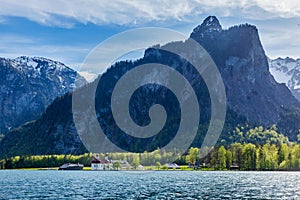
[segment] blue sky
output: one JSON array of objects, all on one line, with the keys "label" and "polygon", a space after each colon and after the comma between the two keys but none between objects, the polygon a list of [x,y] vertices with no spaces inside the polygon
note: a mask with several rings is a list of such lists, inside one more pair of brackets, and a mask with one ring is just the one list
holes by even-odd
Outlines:
[{"label": "blue sky", "polygon": [[[158,27],[167,28],[181,32],[188,37],[193,28],[199,24],[209,15],[214,15],[218,17],[222,26],[226,28],[233,25],[243,23],[249,23],[258,26],[261,39],[267,55],[272,58],[281,57],[288,57],[300,58],[300,5],[297,0],[288,0],[284,2],[268,0],[263,1],[253,0],[232,1],[226,0],[220,1],[199,0],[187,1],[182,0],[124,1],[120,0],[112,1],[75,0],[71,1],[46,0],[42,1],[34,0],[23,1],[13,0],[2,0],[0,8],[0,57],[14,58],[22,55],[35,56],[41,56],[60,61],[76,69],[84,71],[80,66],[90,51],[97,45],[112,36],[121,32],[135,28],[152,27]],[[119,45],[127,45],[125,41]]]}]

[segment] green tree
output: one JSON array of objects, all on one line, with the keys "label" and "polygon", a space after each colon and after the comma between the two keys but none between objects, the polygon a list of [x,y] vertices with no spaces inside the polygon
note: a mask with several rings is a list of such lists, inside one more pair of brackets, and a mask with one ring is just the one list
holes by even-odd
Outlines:
[{"label": "green tree", "polygon": [[270,169],[273,170],[277,170],[278,168],[278,149],[276,145],[274,144],[272,145],[271,145],[268,151],[268,155],[270,159]]},{"label": "green tree", "polygon": [[263,146],[260,151],[259,155],[260,169],[263,170],[274,170],[278,169],[278,147],[277,149],[276,145],[271,145],[268,143],[264,145]]},{"label": "green tree", "polygon": [[157,164],[155,163],[160,161],[162,156],[160,154],[160,149],[158,149],[152,152],[151,153],[151,161],[150,165]]},{"label": "green tree", "polygon": [[158,170],[159,170],[161,166],[161,163],[160,162],[156,162],[157,171]]},{"label": "green tree", "polygon": [[250,144],[244,144],[242,150],[242,155],[243,163],[242,168],[246,170],[255,170],[256,168],[256,146],[254,144],[248,143]]},{"label": "green tree", "polygon": [[140,159],[138,154],[134,154],[133,157],[132,164],[131,162],[132,167],[136,170],[139,165],[140,165]]},{"label": "green tree", "polygon": [[121,164],[118,160],[117,162],[114,162],[113,165],[113,169],[116,170],[117,170],[121,169],[122,165]]},{"label": "green tree", "polygon": [[[279,168],[284,169],[283,165],[284,166],[286,167],[286,164],[288,160],[289,148],[287,145],[288,144],[280,144],[278,150],[278,163],[279,167],[281,164],[281,167]],[[284,164],[281,163],[285,162],[284,163]]]},{"label": "green tree", "polygon": [[259,170],[263,170],[265,167],[265,158],[266,160],[265,156],[266,157],[262,147],[260,145],[256,151],[256,169]]},{"label": "green tree", "polygon": [[189,152],[187,156],[186,157],[186,162],[192,165],[193,165],[193,166],[195,170],[195,166],[196,162],[199,158],[199,150],[200,149],[191,147],[189,150]]},{"label": "green tree", "polygon": [[217,161],[218,165],[217,164],[218,169],[224,170],[225,168],[226,170],[226,150],[224,146],[221,146],[218,151],[218,157]]},{"label": "green tree", "polygon": [[294,144],[291,149],[292,156],[291,160],[292,168],[293,169],[295,170],[300,168],[300,148],[299,144]]},{"label": "green tree", "polygon": [[234,164],[238,164],[236,165],[241,166],[242,158],[242,144],[238,143],[234,143],[230,145],[230,149],[232,153],[232,159],[233,157],[232,162]]},{"label": "green tree", "polygon": [[217,168],[217,151],[215,147],[213,147],[208,157],[209,157],[209,158],[207,162],[211,167]]},{"label": "green tree", "polygon": [[289,151],[287,165],[287,169],[292,169],[293,167],[292,157],[292,153],[290,152]]},{"label": "green tree", "polygon": [[232,164],[232,154],[230,150],[227,150],[226,153],[226,168],[229,169],[230,169],[230,167]]}]

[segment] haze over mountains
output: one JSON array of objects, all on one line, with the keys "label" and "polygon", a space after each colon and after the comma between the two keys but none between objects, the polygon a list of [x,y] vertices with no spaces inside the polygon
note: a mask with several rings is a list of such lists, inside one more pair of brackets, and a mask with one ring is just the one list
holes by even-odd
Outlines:
[{"label": "haze over mountains", "polygon": [[[270,71],[267,57],[259,38],[258,32],[256,27],[248,24],[240,25],[224,30],[216,17],[210,16],[204,20],[202,24],[196,27],[189,37],[200,43],[210,55],[218,67],[225,85],[227,100],[227,113],[222,138],[227,138],[238,124],[248,124],[252,126],[262,125],[267,127],[276,124],[279,130],[292,140],[296,140],[300,124],[300,103],[293,95],[297,96],[299,80],[299,74],[297,68],[298,64],[290,65],[290,61],[280,60],[268,61],[271,65]],[[99,123],[104,128],[106,136],[116,144],[134,150],[144,147],[147,151],[155,145],[161,145],[173,136],[168,134],[170,130],[176,132],[180,120],[178,104],[167,89],[157,85],[148,85],[144,86],[136,92],[130,105],[131,115],[134,121],[145,126],[149,121],[149,116],[145,114],[154,102],[162,104],[168,112],[167,129],[161,131],[159,135],[150,139],[160,141],[149,146],[149,141],[135,141],[119,130],[111,116],[110,98],[114,87],[120,77],[130,70],[142,64],[149,63],[159,63],[167,65],[181,73],[191,84],[198,98],[201,111],[201,116],[199,124],[201,128],[194,142],[196,146],[200,147],[211,116],[209,93],[204,81],[196,72],[191,64],[183,60],[177,55],[173,55],[163,50],[167,47],[179,49],[184,53],[194,56],[200,56],[196,50],[187,48],[188,40],[184,42],[173,42],[161,47],[157,46],[146,50],[143,58],[134,62],[118,62],[99,77],[100,81],[97,87],[96,100],[96,111]],[[26,154],[43,154],[80,153],[86,151],[81,142],[74,124],[72,112],[72,94],[67,94],[54,101],[37,121],[27,124],[10,132],[0,143],[0,155],[7,156]],[[79,90],[84,93],[97,83],[93,82]],[[153,78],[158,75],[155,71],[147,74],[147,78]],[[282,73],[288,74],[289,80],[282,80]],[[72,85],[70,80],[62,89]],[[169,74],[161,74],[168,80]],[[278,84],[275,79],[286,84]],[[29,76],[34,77],[37,71]],[[76,74],[70,72],[73,78]],[[35,68],[40,64],[34,64]],[[269,71],[273,72],[274,78]],[[40,63],[47,63],[45,60]]]}]

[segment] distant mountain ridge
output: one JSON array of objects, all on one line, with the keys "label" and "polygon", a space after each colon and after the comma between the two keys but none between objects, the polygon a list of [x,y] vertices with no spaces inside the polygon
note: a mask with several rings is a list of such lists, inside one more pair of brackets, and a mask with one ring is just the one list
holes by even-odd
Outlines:
[{"label": "distant mountain ridge", "polygon": [[268,58],[271,73],[274,77],[277,82],[281,83],[285,83],[287,87],[291,90],[292,94],[300,101],[300,59],[295,59],[287,57],[285,58],[278,58],[273,60],[269,59]]},{"label": "distant mountain ridge", "polygon": [[[227,100],[227,114],[224,129],[220,139],[228,140],[236,126],[240,124],[247,124],[251,126],[263,125],[267,127],[276,124],[279,130],[295,142],[300,126],[300,104],[284,84],[278,84],[270,73],[267,58],[259,38],[257,27],[247,24],[240,25],[224,30],[216,17],[210,16],[200,25],[195,28],[187,41],[170,43],[160,47],[150,48],[146,50],[143,58],[136,61],[125,61],[116,63],[93,82],[82,88],[77,92],[82,92],[81,98],[89,99],[85,92],[94,86],[100,80],[96,93],[96,99],[92,99],[97,107],[89,109],[96,109],[97,120],[108,138],[120,147],[132,149],[142,147],[146,150],[153,148],[151,141],[155,141],[159,144],[167,141],[174,136],[166,134],[167,130],[152,138],[150,142],[141,140],[135,143],[133,138],[128,136],[118,129],[111,114],[110,102],[113,89],[120,78],[128,71],[140,65],[148,63],[158,63],[169,66],[184,76],[191,84],[199,100],[199,105],[201,109],[200,120],[200,128],[193,145],[200,146],[205,135],[211,114],[209,93],[205,82],[190,64],[179,57],[164,51],[165,47],[175,48],[193,57],[202,56],[194,49],[189,49],[188,40],[192,38],[202,45],[215,62],[220,72],[225,85]],[[25,125],[9,133],[0,143],[0,154],[8,156],[23,154],[43,154],[80,153],[86,150],[81,143],[74,124],[72,109],[72,94],[69,93],[55,100],[47,109],[43,116],[35,122]],[[179,117],[178,102],[172,98],[172,94],[165,88],[154,85],[147,85],[140,88],[132,98],[130,105],[130,113],[134,121],[141,125],[149,123],[148,109],[155,103],[159,103],[163,105],[168,113],[167,128],[174,133],[178,127]],[[154,79],[158,72],[148,73],[145,78]],[[168,73],[160,73],[166,79],[170,78]],[[88,110],[80,114],[84,116],[90,116]],[[92,127],[88,127],[86,131],[93,135]],[[85,121],[91,122],[88,117]]]},{"label": "distant mountain ridge", "polygon": [[[45,110],[48,105],[56,98],[74,90],[77,87],[84,85],[86,82],[84,78],[80,76],[77,72],[60,62],[40,57],[29,57],[23,56],[15,59],[0,58],[0,133],[4,133],[11,129],[15,128],[26,122],[37,119]],[[78,77],[77,81],[75,82],[76,77]]]}]

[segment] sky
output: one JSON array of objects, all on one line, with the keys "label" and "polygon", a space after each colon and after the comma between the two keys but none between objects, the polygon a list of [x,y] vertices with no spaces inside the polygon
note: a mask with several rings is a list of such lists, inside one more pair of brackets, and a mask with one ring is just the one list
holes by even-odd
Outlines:
[{"label": "sky", "polygon": [[[209,15],[217,16],[223,28],[227,28],[236,24],[249,23],[257,26],[265,52],[271,58],[284,57],[300,58],[300,5],[298,0],[263,0],[242,0],[238,1],[226,0],[193,0],[189,1],[183,0],[153,0],[149,1],[133,0],[129,1],[121,0],[108,1],[80,0],[65,1],[61,0],[29,0],[25,1],[13,0],[1,0],[0,13],[0,57],[13,58],[24,55],[29,56],[38,56],[60,61],[73,68],[80,71],[82,75],[89,79],[96,73],[101,73],[107,66],[102,67],[99,72],[92,71],[82,67],[84,60],[95,47],[118,34],[137,28],[152,27],[166,28],[179,32],[187,38],[193,29],[203,21]],[[116,49],[129,45],[131,38],[127,38],[122,41]],[[132,59],[142,54],[140,49],[140,53],[132,53]],[[164,43],[175,38],[170,37]],[[143,37],[152,37],[147,34]],[[140,41],[145,39],[139,36]],[[112,53],[107,50],[107,54]]]}]

